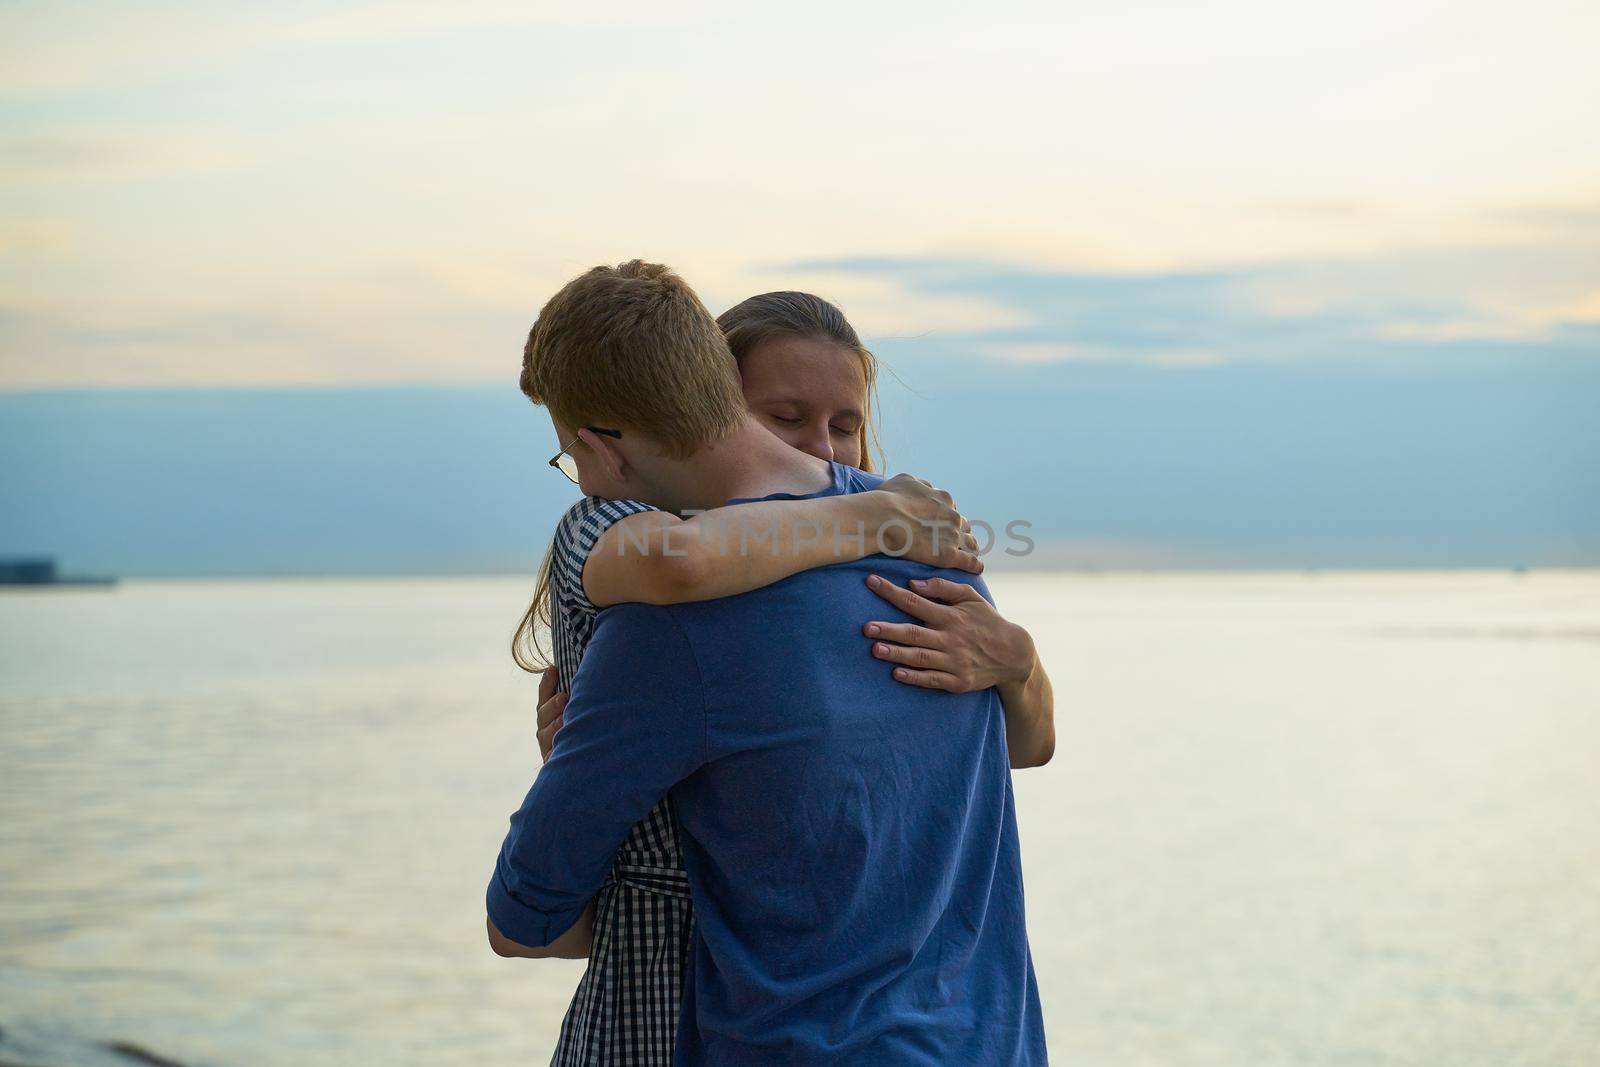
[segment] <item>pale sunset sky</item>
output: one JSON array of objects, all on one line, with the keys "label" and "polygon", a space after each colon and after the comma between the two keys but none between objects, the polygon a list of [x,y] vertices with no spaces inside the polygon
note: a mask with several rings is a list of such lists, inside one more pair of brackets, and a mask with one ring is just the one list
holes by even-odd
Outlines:
[{"label": "pale sunset sky", "polygon": [[[1600,7],[1588,2],[1116,3],[1018,5],[704,4],[189,4],[9,3],[0,8],[0,389],[503,380],[509,349],[548,293],[580,268],[639,255],[675,264],[716,310],[764,288],[809,287],[841,302],[869,337],[947,336],[978,360],[1207,362],[1303,358],[1294,321],[1342,322],[1340,340],[1544,343],[1600,323]],[[1154,339],[1052,314],[1023,287],[982,283],[989,270],[1011,276],[1094,277],[1143,283],[1226,274],[1212,296],[1229,310],[1229,327]]]}]

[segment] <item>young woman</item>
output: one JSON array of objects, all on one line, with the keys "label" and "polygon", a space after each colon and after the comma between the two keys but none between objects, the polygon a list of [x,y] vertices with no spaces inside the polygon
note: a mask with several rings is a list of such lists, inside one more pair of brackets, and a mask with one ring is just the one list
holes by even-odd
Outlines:
[{"label": "young woman", "polygon": [[[872,531],[915,531],[908,540],[884,546],[931,565],[981,571],[973,539],[948,495],[904,474],[865,494],[739,504],[683,519],[636,501],[581,500],[563,517],[542,572],[537,593],[512,642],[517,663],[532,672],[538,665],[537,625],[549,624],[556,661],[541,677],[538,736],[542,755],[547,758],[561,724],[565,698],[600,608],[623,602],[678,603],[748,592],[808,568],[857,558],[877,549]],[[588,926],[588,966],[565,1016],[554,1065],[671,1064],[693,915],[669,797],[631,831],[580,927]],[[717,320],[739,365],[745,399],[753,414],[781,440],[826,460],[871,470],[876,361],[836,306],[809,294],[781,291],[749,298]],[[1048,762],[1054,746],[1052,693],[1028,632],[1006,621],[971,586],[934,578],[912,591],[872,577],[869,587],[920,624],[871,621],[862,626],[872,654],[887,662],[896,682],[958,692],[997,687],[1005,710],[1007,742],[1013,768]],[[727,537],[752,528],[775,533],[774,551],[726,553]],[[860,541],[801,535],[800,530],[869,530]]]}]

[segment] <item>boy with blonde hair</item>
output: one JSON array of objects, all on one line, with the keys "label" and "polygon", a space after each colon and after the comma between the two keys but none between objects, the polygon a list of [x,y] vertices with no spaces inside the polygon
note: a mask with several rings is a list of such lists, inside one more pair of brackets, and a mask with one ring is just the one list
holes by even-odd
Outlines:
[{"label": "boy with blonde hair", "polygon": [[[987,592],[973,575],[882,556],[794,572],[754,591],[687,604],[624,603],[600,612],[573,682],[558,743],[512,821],[487,893],[490,941],[502,955],[558,955],[583,942],[582,919],[624,844],[665,795],[697,921],[686,935],[682,1009],[675,1030],[676,1063],[1044,1063],[1042,1026],[1023,918],[1020,867],[1002,713],[994,689],[956,695],[896,685],[859,646],[859,626],[884,610],[866,583],[941,575]],[[663,266],[636,262],[595,269],[569,283],[543,309],[525,348],[522,389],[549,411],[586,493],[674,510],[844,504],[879,491],[883,479],[791,449],[754,422],[745,410],[734,363],[711,316],[680,278]],[[630,1050],[611,1050],[607,1061],[640,1061]],[[783,548],[807,551],[791,533]]]}]

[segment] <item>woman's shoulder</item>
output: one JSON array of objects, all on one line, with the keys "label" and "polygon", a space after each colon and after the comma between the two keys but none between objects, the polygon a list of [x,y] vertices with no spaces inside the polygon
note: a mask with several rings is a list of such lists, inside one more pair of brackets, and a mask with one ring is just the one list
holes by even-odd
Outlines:
[{"label": "woman's shoulder", "polygon": [[660,510],[653,506],[638,500],[614,500],[589,496],[579,500],[566,511],[558,522],[555,539],[558,551],[574,552],[585,558],[606,530],[619,521],[634,514]]},{"label": "woman's shoulder", "polygon": [[610,527],[631,515],[660,510],[653,506],[638,500],[613,500],[589,496],[574,503],[559,519],[552,548],[551,575],[552,595],[559,613],[575,610],[592,615],[599,610],[588,600],[583,587],[584,566],[599,540]]}]

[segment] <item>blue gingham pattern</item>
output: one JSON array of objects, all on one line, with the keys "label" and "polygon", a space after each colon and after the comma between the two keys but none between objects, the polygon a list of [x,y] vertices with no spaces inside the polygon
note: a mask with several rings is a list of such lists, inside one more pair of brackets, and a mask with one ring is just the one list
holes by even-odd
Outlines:
[{"label": "blue gingham pattern", "polygon": [[[618,852],[613,869],[597,894],[589,963],[563,1021],[551,1067],[671,1067],[692,927],[692,908],[670,798],[664,798],[631,831]],[[628,515],[657,509],[637,501],[611,501],[588,496],[568,510],[557,529],[551,563],[552,639],[561,691],[568,691],[591,636],[598,611],[583,591],[582,568],[605,530]]]}]

